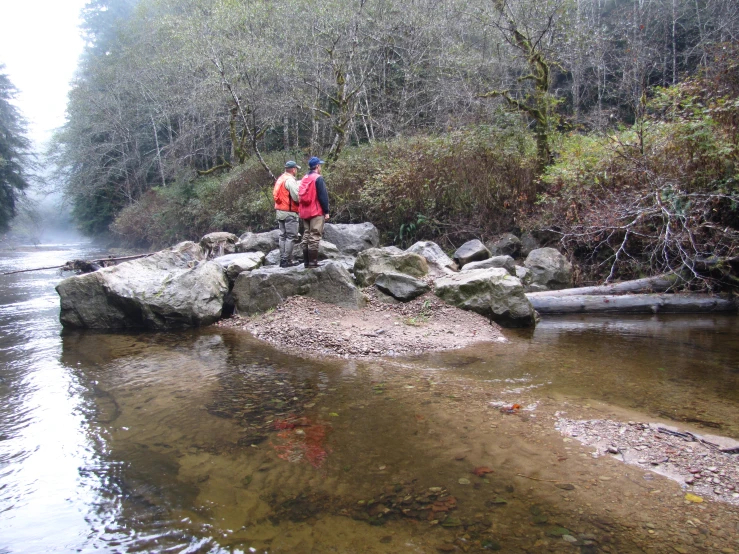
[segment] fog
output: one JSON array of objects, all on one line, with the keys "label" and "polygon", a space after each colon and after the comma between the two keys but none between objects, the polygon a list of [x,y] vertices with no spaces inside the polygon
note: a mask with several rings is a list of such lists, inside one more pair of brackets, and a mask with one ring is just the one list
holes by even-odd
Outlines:
[{"label": "fog", "polygon": [[59,194],[42,194],[31,191],[19,201],[17,217],[12,221],[10,230],[2,239],[2,243],[13,245],[32,245],[36,246],[45,245],[74,244],[91,241],[88,237],[83,236],[75,227],[68,209]]}]

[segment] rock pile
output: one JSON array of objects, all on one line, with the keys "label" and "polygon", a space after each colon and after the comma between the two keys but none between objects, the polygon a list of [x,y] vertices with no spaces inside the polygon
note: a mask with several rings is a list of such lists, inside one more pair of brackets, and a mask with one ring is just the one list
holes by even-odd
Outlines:
[{"label": "rock pile", "polygon": [[[379,233],[371,223],[354,225],[326,224],[325,239],[320,246],[318,268],[278,268],[277,232],[234,234],[222,232],[205,235],[199,243],[185,242],[151,256],[64,280],[57,288],[61,301],[61,322],[66,327],[109,329],[122,328],[144,328],[161,329],[207,325],[230,313],[250,315],[274,309],[293,296],[302,296],[349,309],[361,309],[365,304],[367,291],[376,289],[387,301],[408,302],[431,290],[451,305],[476,312],[505,326],[530,326],[536,323],[536,313],[524,293],[544,287],[561,288],[571,281],[571,267],[555,249],[533,250],[521,267],[507,253],[495,257],[479,239],[465,243],[450,258],[433,242],[419,242],[404,251],[395,246],[379,248]],[[497,245],[498,251],[513,252],[509,246]]]}]

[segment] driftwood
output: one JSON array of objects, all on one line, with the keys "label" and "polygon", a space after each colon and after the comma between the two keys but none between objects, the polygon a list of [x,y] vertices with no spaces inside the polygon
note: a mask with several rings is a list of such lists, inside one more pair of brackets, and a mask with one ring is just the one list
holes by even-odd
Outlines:
[{"label": "driftwood", "polygon": [[52,269],[60,269],[63,271],[79,271],[83,273],[89,273],[97,270],[103,267],[107,267],[115,265],[119,262],[142,258],[152,255],[152,253],[136,255],[115,258],[111,257],[95,260],[71,260],[62,265],[51,266],[0,273],[0,275],[7,275]]},{"label": "driftwood", "polygon": [[595,295],[615,295],[629,293],[639,293],[662,292],[666,291],[680,283],[682,279],[678,274],[664,274],[657,276],[608,285],[574,288],[551,291],[546,291],[527,293],[526,296],[533,302],[533,298],[544,297],[580,296]]},{"label": "driftwood", "polygon": [[613,295],[571,295],[567,296],[535,294],[526,294],[536,311],[542,314],[596,313],[638,314],[643,313],[695,313],[718,312],[737,312],[737,303],[732,299],[701,294],[641,294]]}]

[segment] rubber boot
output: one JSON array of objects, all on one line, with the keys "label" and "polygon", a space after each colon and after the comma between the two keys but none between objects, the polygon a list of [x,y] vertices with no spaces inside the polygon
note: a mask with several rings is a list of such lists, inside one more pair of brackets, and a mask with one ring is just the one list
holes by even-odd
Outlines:
[{"label": "rubber boot", "polygon": [[288,260],[284,258],[281,258],[280,261],[279,267],[281,268],[285,268],[288,267]]},{"label": "rubber boot", "polygon": [[317,268],[318,266],[318,251],[309,250],[308,253],[309,259],[309,263],[308,267],[313,268]]},{"label": "rubber boot", "polygon": [[308,247],[304,247],[303,252],[303,258],[304,268],[309,268],[310,266],[309,252],[307,248]]}]

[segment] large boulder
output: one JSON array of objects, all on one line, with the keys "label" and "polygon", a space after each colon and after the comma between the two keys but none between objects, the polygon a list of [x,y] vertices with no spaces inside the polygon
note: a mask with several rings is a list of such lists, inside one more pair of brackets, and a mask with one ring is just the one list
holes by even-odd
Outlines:
[{"label": "large boulder", "polygon": [[240,274],[237,278],[232,291],[237,313],[248,314],[262,313],[276,307],[289,297],[298,295],[310,297],[323,302],[351,309],[358,309],[364,305],[365,299],[354,283],[351,275],[341,264],[331,261],[325,261],[320,263],[318,268],[306,269],[301,266],[288,268],[268,267]]},{"label": "large boulder", "polygon": [[516,265],[514,259],[507,255],[502,255],[498,256],[494,256],[485,260],[465,264],[462,271],[467,271],[477,269],[484,269],[496,267],[501,267],[507,270],[511,275],[516,276]]},{"label": "large boulder", "polygon": [[373,248],[364,251],[359,254],[354,265],[354,274],[358,284],[365,287],[374,284],[377,277],[384,273],[400,273],[409,275],[413,277],[423,277],[428,274],[428,265],[425,259],[419,255],[405,252],[401,254],[395,254],[379,248]]},{"label": "large boulder", "polygon": [[536,325],[537,315],[530,301],[526,298],[522,284],[518,278],[511,276],[505,268],[490,268],[466,271],[440,278],[435,281],[435,294],[448,303],[463,309],[477,312],[506,327],[523,327]]},{"label": "large boulder", "polygon": [[573,286],[572,266],[568,261],[560,252],[553,248],[541,248],[531,251],[524,262],[524,266],[531,271],[531,286],[536,290],[556,290],[570,288]]},{"label": "large boulder", "polygon": [[130,261],[94,272],[65,279],[56,288],[61,300],[60,322],[66,327],[101,329],[115,329],[138,328],[163,329],[208,325],[220,318],[225,295],[228,291],[228,281],[221,264],[206,260],[206,251],[194,242],[184,242],[170,249],[158,252],[148,257]]},{"label": "large boulder", "polygon": [[371,223],[366,222],[358,224],[325,224],[324,228],[323,237],[326,241],[334,244],[342,254],[354,256],[365,250],[378,247],[380,241],[378,229]]},{"label": "large boulder", "polygon": [[511,233],[504,233],[485,244],[492,256],[499,256],[506,255],[515,258],[519,255],[521,247],[521,242],[518,237]]},{"label": "large boulder", "polygon": [[485,260],[491,256],[490,252],[480,240],[474,239],[465,243],[457,249],[453,255],[454,260],[461,269],[466,264],[471,262]]},{"label": "large boulder", "polygon": [[375,283],[375,287],[384,293],[398,300],[405,302],[409,301],[429,291],[430,287],[425,281],[400,273],[383,273],[376,278]]},{"label": "large boulder", "polygon": [[241,236],[235,246],[237,252],[247,252],[262,251],[265,255],[279,246],[279,229],[267,232],[257,233],[247,232]]},{"label": "large boulder", "polygon": [[209,259],[237,252],[235,246],[239,239],[235,234],[224,232],[214,232],[203,236],[200,241],[200,245],[204,250]]},{"label": "large boulder", "polygon": [[236,253],[218,257],[212,260],[223,267],[230,282],[233,283],[238,275],[245,271],[251,271],[263,265],[265,258],[264,252],[246,252],[244,253]]},{"label": "large boulder", "polygon": [[458,271],[458,266],[435,242],[429,241],[418,241],[408,248],[406,252],[417,254],[425,258],[430,267],[437,269],[442,273],[452,273]]}]

